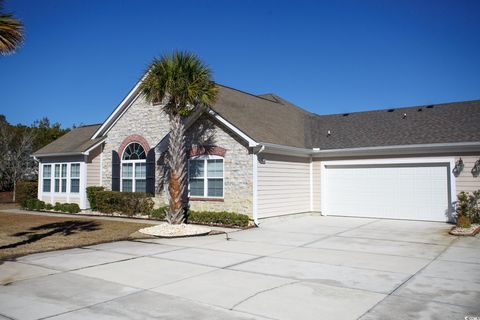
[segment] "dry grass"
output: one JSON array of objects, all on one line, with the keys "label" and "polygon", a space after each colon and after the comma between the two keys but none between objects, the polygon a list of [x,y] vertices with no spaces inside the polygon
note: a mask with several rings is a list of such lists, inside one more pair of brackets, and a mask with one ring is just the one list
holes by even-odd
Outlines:
[{"label": "dry grass", "polygon": [[6,212],[0,212],[0,259],[5,259],[32,253],[71,248],[95,244],[99,243],[143,237],[142,235],[136,232],[140,229],[151,225],[147,224],[86,218],[57,217],[10,213]]}]

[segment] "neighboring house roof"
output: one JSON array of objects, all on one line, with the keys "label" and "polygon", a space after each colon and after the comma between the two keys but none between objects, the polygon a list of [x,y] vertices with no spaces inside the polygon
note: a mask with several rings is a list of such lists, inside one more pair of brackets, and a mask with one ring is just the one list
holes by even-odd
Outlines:
[{"label": "neighboring house roof", "polygon": [[104,137],[97,138],[95,139],[91,139],[93,133],[102,125],[98,124],[93,125],[89,125],[78,127],[74,129],[47,145],[35,152],[32,156],[51,155],[70,155],[81,154],[85,152],[98,143],[104,139]]}]

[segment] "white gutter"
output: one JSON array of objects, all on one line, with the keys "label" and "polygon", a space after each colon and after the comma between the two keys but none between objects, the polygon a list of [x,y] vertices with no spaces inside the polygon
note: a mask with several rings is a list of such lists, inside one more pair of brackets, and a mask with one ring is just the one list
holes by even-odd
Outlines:
[{"label": "white gutter", "polygon": [[96,148],[100,145],[105,141],[106,137],[105,137],[99,141],[89,148],[83,152],[81,153],[84,155],[89,155],[90,151],[94,150]]},{"label": "white gutter", "polygon": [[265,150],[265,146],[261,145],[256,151],[255,149],[257,148],[253,148],[252,156],[253,168],[253,185],[252,190],[253,188],[252,207],[252,215],[255,226],[259,226],[258,215],[258,154],[259,154]]},{"label": "white gutter", "polygon": [[458,143],[447,143],[425,144],[403,145],[372,147],[338,149],[323,150],[319,149],[313,150],[313,156],[347,156],[376,155],[386,154],[385,155],[405,154],[409,153],[413,154],[432,153],[440,153],[442,152],[457,151],[460,147],[462,152],[476,151],[480,151],[480,142],[460,142]]},{"label": "white gutter", "polygon": [[141,84],[145,78],[148,73],[148,71],[136,84],[126,97],[123,99],[117,107],[109,116],[103,123],[101,127],[95,132],[91,139],[94,139],[98,137],[100,133],[106,129],[106,126],[110,126],[110,122],[125,105],[136,94]]},{"label": "white gutter", "polygon": [[61,156],[74,156],[85,155],[81,152],[69,152],[71,153],[65,152],[67,153],[57,153],[39,154],[35,154],[30,156],[33,157],[44,157]]},{"label": "white gutter", "polygon": [[457,151],[460,147],[462,152],[476,151],[480,151],[480,142],[439,143],[429,144],[398,145],[390,146],[368,147],[337,149],[327,149],[313,148],[313,149],[293,147],[268,143],[259,142],[260,145],[264,145],[267,152],[291,155],[321,157],[348,156],[355,156],[386,155],[405,154],[409,153],[413,154],[430,153],[440,153],[442,152]]},{"label": "white gutter", "polygon": [[243,132],[237,128],[225,119],[218,114],[218,113],[211,109],[208,109],[207,112],[235,133],[248,142],[249,146],[250,147],[254,147],[258,146],[258,143]]}]

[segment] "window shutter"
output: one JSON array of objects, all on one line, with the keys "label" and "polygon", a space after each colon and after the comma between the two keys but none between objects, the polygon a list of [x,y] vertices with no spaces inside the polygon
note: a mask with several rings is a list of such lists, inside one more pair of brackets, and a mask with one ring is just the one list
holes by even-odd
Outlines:
[{"label": "window shutter", "polygon": [[120,191],[120,158],[118,153],[114,150],[112,150],[112,191]]},{"label": "window shutter", "polygon": [[146,193],[150,194],[155,195],[155,148],[153,148],[148,151],[146,159]]}]

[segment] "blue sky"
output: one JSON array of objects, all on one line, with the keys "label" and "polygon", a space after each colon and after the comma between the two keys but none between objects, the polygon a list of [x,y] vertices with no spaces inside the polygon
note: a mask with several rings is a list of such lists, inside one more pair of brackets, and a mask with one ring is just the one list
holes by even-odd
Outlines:
[{"label": "blue sky", "polygon": [[26,28],[26,42],[15,55],[0,58],[0,113],[6,114],[8,122],[29,124],[40,117],[46,116],[67,126],[102,122],[128,92],[142,74],[153,57],[175,49],[194,51],[212,68],[217,82],[256,94],[273,92],[312,112],[320,114],[351,112],[400,106],[420,105],[480,98],[480,1],[421,1],[263,1],[172,1],[17,0],[6,0],[5,8],[23,20]]}]

